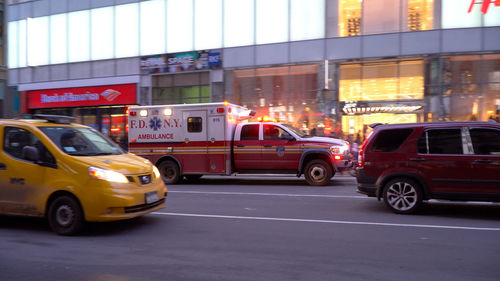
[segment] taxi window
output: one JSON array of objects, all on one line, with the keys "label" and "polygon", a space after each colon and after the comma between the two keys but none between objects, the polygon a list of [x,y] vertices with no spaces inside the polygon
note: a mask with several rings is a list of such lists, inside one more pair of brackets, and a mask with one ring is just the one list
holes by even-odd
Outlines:
[{"label": "taxi window", "polygon": [[23,153],[23,148],[27,146],[33,146],[37,148],[40,156],[40,160],[47,163],[55,164],[55,159],[52,155],[48,150],[36,136],[27,130],[21,128],[15,127],[6,127],[4,133],[3,150],[8,154],[15,158],[26,160],[27,159]]}]

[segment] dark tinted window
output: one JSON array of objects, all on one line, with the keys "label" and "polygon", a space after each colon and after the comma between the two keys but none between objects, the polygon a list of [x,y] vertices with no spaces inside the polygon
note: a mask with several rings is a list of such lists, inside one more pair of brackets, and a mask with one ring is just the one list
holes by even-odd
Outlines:
[{"label": "dark tinted window", "polygon": [[5,152],[16,158],[25,160],[26,158],[23,152],[23,148],[26,146],[33,146],[37,148],[39,152],[40,160],[44,162],[55,164],[55,159],[38,138],[33,134],[25,129],[13,127],[6,127],[4,133],[4,142],[3,147]]},{"label": "dark tinted window", "polygon": [[476,128],[474,129],[470,129],[470,135],[472,140],[474,152],[475,154],[488,155],[500,155],[500,130],[489,129],[487,128]]},{"label": "dark tinted window", "polygon": [[406,140],[413,130],[411,129],[392,129],[388,130],[384,130],[378,133],[375,138],[374,142],[372,146],[372,151],[377,152],[391,152],[396,151],[405,140]]},{"label": "dark tinted window", "polygon": [[242,127],[241,136],[240,140],[258,140],[259,136],[259,125],[257,124],[253,124],[255,125],[246,125]]},{"label": "dark tinted window", "polygon": [[200,117],[188,117],[187,121],[188,125],[188,132],[192,133],[201,132],[202,132],[202,118]]},{"label": "dark tinted window", "polygon": [[424,132],[418,142],[418,152],[424,154],[463,154],[463,150],[461,136],[461,129],[435,129]]}]

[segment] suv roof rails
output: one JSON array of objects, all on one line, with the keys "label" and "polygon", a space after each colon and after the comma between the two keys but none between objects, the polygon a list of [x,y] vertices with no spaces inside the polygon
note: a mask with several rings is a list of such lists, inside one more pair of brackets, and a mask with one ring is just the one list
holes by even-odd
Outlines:
[{"label": "suv roof rails", "polygon": [[68,124],[73,123],[76,119],[76,118],[71,116],[57,115],[38,114],[34,114],[33,117],[36,119],[40,119],[45,120],[52,123],[61,124]]},{"label": "suv roof rails", "polygon": [[378,126],[383,125],[382,123],[373,123],[368,126],[373,129]]}]

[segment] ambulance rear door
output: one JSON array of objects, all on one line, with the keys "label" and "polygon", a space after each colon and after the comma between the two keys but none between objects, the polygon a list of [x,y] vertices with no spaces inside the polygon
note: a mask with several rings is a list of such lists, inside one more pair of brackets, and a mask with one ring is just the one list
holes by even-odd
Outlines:
[{"label": "ambulance rear door", "polygon": [[185,135],[182,151],[183,157],[183,174],[197,174],[195,173],[204,174],[209,172],[208,159],[208,146],[207,110],[186,110],[182,112]]}]

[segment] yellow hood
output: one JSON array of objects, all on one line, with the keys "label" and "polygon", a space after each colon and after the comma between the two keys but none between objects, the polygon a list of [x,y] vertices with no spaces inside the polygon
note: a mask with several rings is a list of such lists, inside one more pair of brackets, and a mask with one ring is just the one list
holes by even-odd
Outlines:
[{"label": "yellow hood", "polygon": [[153,165],[149,161],[144,158],[135,155],[130,153],[115,155],[93,156],[74,156],[74,158],[81,162],[86,163],[87,165],[119,172],[125,175],[152,173],[153,171]]}]

